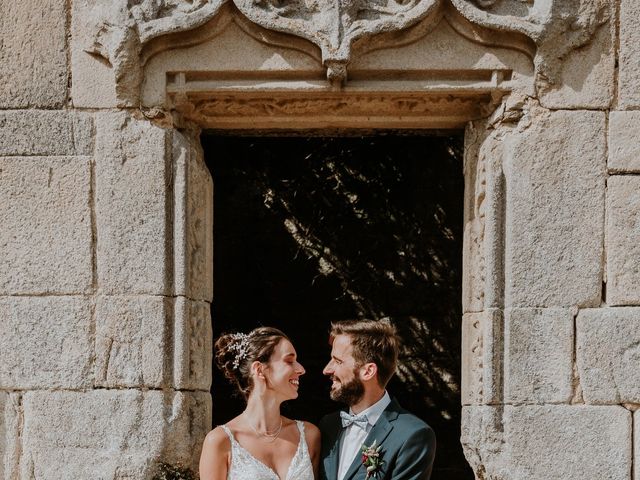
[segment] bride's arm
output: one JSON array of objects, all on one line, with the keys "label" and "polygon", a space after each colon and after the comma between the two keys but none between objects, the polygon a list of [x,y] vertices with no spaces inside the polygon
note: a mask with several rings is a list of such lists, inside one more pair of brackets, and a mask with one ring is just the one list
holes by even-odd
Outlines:
[{"label": "bride's arm", "polygon": [[320,430],[314,425],[308,422],[305,422],[305,439],[307,444],[313,467],[314,474],[314,478],[319,479],[319,467],[321,442],[321,437]]},{"label": "bride's arm", "polygon": [[207,434],[203,443],[199,466],[199,470],[200,480],[226,480],[227,478],[231,447],[229,439],[225,432],[219,426]]}]

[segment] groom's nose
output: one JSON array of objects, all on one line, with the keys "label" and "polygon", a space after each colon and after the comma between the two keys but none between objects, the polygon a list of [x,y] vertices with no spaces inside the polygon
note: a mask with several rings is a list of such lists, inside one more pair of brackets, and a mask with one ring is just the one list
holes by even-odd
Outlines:
[{"label": "groom's nose", "polygon": [[332,362],[329,362],[324,368],[322,373],[325,375],[331,375],[335,372],[334,371],[332,367]]}]

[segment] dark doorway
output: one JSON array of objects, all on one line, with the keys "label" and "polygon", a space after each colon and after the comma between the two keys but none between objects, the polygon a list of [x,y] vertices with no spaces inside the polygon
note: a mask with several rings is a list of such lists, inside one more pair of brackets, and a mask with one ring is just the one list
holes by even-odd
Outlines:
[{"label": "dark doorway", "polygon": [[[206,159],[214,180],[214,299],[212,309],[214,336],[231,331],[247,331],[259,325],[277,326],[291,337],[307,373],[301,380],[300,398],[284,407],[286,415],[317,422],[321,416],[340,407],[328,399],[329,382],[320,373],[329,357],[327,333],[331,320],[359,318],[389,318],[397,327],[405,343],[399,373],[388,388],[403,406],[428,422],[437,433],[438,447],[433,479],[474,479],[460,447],[460,362],[463,204],[462,135],[403,135],[391,133],[360,137],[264,137],[205,135],[202,140]],[[243,401],[235,396],[219,371],[214,368],[213,393],[213,425],[224,423],[243,410]]]}]

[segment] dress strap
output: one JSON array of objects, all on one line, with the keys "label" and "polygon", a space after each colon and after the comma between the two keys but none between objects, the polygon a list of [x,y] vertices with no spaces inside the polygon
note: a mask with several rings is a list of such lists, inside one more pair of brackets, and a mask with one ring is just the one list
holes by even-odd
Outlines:
[{"label": "dress strap", "polygon": [[300,438],[299,443],[302,448],[303,451],[308,453],[308,446],[306,441],[304,425],[304,421],[299,420],[295,420],[300,434]]},{"label": "dress strap", "polygon": [[235,443],[235,439],[232,432],[231,431],[226,425],[220,425],[224,432],[226,433],[230,440],[233,445]]}]

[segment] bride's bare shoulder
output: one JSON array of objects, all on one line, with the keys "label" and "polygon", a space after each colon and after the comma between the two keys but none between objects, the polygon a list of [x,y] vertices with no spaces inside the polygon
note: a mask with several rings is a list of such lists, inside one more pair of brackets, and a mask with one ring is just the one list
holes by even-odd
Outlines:
[{"label": "bride's bare shoulder", "polygon": [[306,439],[308,445],[317,445],[320,441],[321,435],[320,431],[318,427],[312,423],[305,421],[304,424],[305,439]]},{"label": "bride's bare shoulder", "polygon": [[305,433],[308,437],[310,435],[314,436],[318,436],[320,435],[320,431],[318,427],[314,424],[310,422],[306,421],[304,421]]},{"label": "bride's bare shoulder", "polygon": [[221,451],[225,451],[230,450],[231,445],[229,437],[222,427],[218,426],[209,432],[206,436],[204,441],[204,445],[208,448],[212,448]]},{"label": "bride's bare shoulder", "polygon": [[218,479],[226,479],[230,462],[231,450],[231,445],[230,440],[222,427],[216,427],[205,436],[201,453],[199,465],[199,470],[200,478],[209,480]]}]

